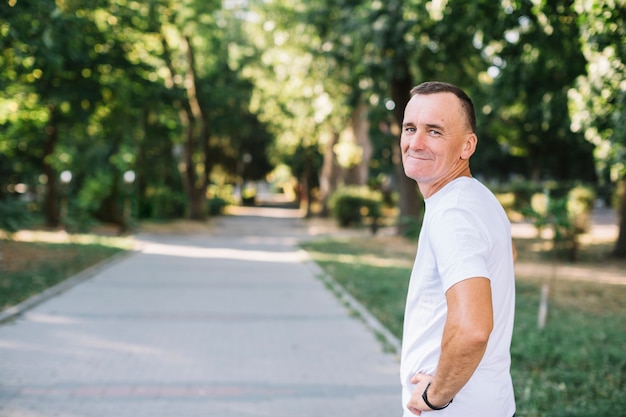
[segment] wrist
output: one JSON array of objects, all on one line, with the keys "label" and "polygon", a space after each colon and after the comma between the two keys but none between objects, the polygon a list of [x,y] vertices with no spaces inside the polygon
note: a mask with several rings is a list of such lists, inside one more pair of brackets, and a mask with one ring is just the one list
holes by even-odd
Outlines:
[{"label": "wrist", "polygon": [[453,399],[450,400],[450,401],[443,405],[438,406],[431,403],[428,398],[428,391],[431,385],[430,381],[424,391],[422,395],[422,398],[426,405],[433,410],[441,410],[447,407],[452,403]]}]

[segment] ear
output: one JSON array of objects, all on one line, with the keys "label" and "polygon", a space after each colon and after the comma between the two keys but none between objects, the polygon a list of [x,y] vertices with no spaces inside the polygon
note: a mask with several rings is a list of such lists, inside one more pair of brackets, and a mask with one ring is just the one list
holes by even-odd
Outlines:
[{"label": "ear", "polygon": [[475,133],[469,133],[464,139],[464,143],[461,155],[459,156],[464,160],[468,160],[472,156],[476,149],[477,143],[477,137]]}]

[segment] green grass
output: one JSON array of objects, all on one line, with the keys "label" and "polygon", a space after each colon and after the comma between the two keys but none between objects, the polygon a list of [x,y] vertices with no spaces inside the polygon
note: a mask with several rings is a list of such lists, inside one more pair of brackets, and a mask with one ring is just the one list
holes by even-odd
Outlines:
[{"label": "green grass", "polygon": [[[540,294],[539,282],[517,281],[516,323],[512,343],[512,371],[518,408],[517,417],[559,417],[626,416],[626,291],[626,287],[574,282],[559,283],[554,285],[546,329],[537,329],[537,312]],[[357,299],[393,333],[401,339],[405,298],[414,250],[376,238],[355,240],[322,240],[301,244],[323,269]],[[416,246],[410,243],[404,246]]]},{"label": "green grass", "polygon": [[16,241],[12,240],[0,239],[0,250],[2,254],[2,260],[0,264],[0,310],[13,306],[42,291],[120,252],[131,248],[129,239],[81,235],[76,237],[69,242]]},{"label": "green grass", "polygon": [[[535,284],[518,283],[518,300],[516,306],[516,325],[512,345],[512,372],[516,388],[516,397],[520,406],[520,416],[550,416],[557,417],[626,415],[626,398],[624,394],[626,385],[626,311],[593,312],[589,310],[582,300],[579,306],[552,303],[546,329],[538,331],[536,323],[539,288]],[[624,290],[616,288],[612,296],[624,299]]]}]

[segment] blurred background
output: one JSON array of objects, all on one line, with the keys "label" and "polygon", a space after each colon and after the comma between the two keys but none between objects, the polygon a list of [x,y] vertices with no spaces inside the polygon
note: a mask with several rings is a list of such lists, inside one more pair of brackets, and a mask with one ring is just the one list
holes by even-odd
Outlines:
[{"label": "blurred background", "polygon": [[[305,217],[335,215],[343,226],[358,222],[395,227],[399,234],[413,233],[420,219],[422,204],[414,182],[404,177],[398,152],[399,127],[410,87],[427,80],[449,81],[463,87],[475,101],[478,119],[479,148],[473,159],[473,173],[493,189],[514,219],[532,219],[540,225],[563,216],[571,233],[585,227],[579,215],[598,208],[624,211],[626,67],[625,6],[624,0],[475,0],[387,0],[141,0],[7,0],[0,5],[0,228],[10,232],[29,226],[83,233],[105,225],[125,234],[141,222],[184,218],[203,222],[232,205],[280,204],[301,209]],[[626,216],[622,215],[613,255],[626,258]]]}]

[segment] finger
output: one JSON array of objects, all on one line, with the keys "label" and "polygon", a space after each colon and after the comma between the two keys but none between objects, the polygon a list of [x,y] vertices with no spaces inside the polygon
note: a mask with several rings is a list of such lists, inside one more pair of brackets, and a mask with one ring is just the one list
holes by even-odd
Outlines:
[{"label": "finger", "polygon": [[420,416],[422,412],[421,411],[421,410],[411,407],[408,407],[409,411],[415,415]]},{"label": "finger", "polygon": [[411,379],[411,384],[416,384],[420,382],[424,377],[424,376],[425,375],[417,373],[419,374],[415,374]]}]

